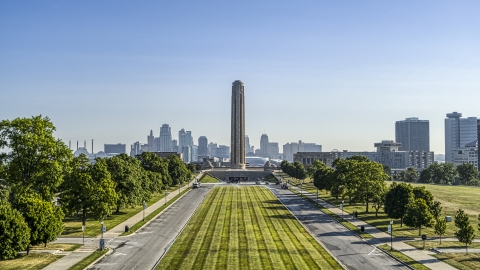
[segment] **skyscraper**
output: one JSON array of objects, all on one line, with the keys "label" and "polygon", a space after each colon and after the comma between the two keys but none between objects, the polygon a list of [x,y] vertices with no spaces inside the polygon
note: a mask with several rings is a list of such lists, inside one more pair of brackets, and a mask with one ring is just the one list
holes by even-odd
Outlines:
[{"label": "skyscraper", "polygon": [[460,113],[454,112],[446,115],[447,117],[445,120],[445,162],[454,163],[454,154],[456,149],[464,147],[467,144],[473,141],[477,140],[477,118],[475,117],[461,118],[462,114]]},{"label": "skyscraper", "polygon": [[147,138],[147,147],[148,151],[155,151],[155,139],[153,133],[153,129],[152,131],[151,129],[149,137],[148,135]]},{"label": "skyscraper", "polygon": [[260,144],[260,156],[263,157],[268,157],[269,140],[268,135],[264,134],[261,135]]},{"label": "skyscraper", "polygon": [[184,153],[184,162],[190,162],[192,159],[192,155],[191,157],[192,152],[191,149],[188,152],[190,156],[188,157],[185,156],[185,152],[184,148],[187,147],[191,148],[193,146],[193,140],[191,135],[191,131],[184,131],[186,130],[182,128],[179,132],[179,142],[178,149]]},{"label": "skyscraper", "polygon": [[163,124],[160,129],[160,152],[168,152],[172,151],[172,144],[171,129],[168,124]]},{"label": "skyscraper", "polygon": [[208,140],[206,136],[200,136],[198,139],[198,155],[201,156],[208,156]]},{"label": "skyscraper", "polygon": [[245,137],[245,154],[248,154],[249,153],[251,149],[250,148],[249,138],[247,134]]},{"label": "skyscraper", "polygon": [[231,115],[231,161],[230,159],[232,169],[245,169],[246,164],[245,157],[245,119],[244,84],[241,80],[237,80],[232,83],[232,92]]},{"label": "skyscraper", "polygon": [[398,151],[430,151],[429,138],[429,120],[420,120],[414,117],[399,121],[396,121],[395,126],[395,141],[401,144]]}]

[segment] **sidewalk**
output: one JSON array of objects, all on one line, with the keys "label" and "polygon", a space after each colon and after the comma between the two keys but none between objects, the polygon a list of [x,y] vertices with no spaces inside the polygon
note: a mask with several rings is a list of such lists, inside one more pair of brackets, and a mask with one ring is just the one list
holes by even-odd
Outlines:
[{"label": "sidewalk", "polygon": [[[70,253],[44,268],[44,270],[51,270],[68,269],[88,256],[98,249],[101,236],[85,239],[85,245]],[[135,224],[143,220],[143,211],[140,212],[113,228],[104,233],[104,237],[106,244],[124,232],[125,232],[125,226],[131,227]],[[163,198],[145,209],[145,217],[165,204],[165,198]],[[186,185],[168,194],[166,197],[167,202],[171,200],[181,192],[191,187],[191,182],[189,186]],[[53,243],[75,243],[83,240],[80,236],[79,238],[59,238]],[[154,219],[152,219],[144,225],[146,225]]]},{"label": "sidewalk", "polygon": [[[454,270],[457,269],[429,255],[436,253],[428,251],[419,250],[409,245],[398,239],[394,239],[393,244],[393,248],[411,258],[433,270]],[[390,235],[374,227],[359,219],[352,219],[350,214],[343,212],[343,218],[357,227],[364,226],[366,232],[373,236],[375,238],[367,240],[370,244],[377,246],[383,244],[390,244]],[[318,203],[342,218],[342,210],[318,198]],[[303,190],[302,194],[308,197],[314,201],[316,201],[316,196],[313,194]],[[290,188],[300,192],[299,187],[290,186]]]}]

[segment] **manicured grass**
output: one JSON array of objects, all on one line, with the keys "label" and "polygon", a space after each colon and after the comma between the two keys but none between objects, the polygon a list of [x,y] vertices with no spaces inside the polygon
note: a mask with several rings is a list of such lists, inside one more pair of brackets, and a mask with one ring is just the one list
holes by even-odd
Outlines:
[{"label": "manicured grass", "polygon": [[[103,221],[108,230],[114,227],[140,212],[144,209],[142,205],[139,205],[133,208],[124,208],[118,213],[114,213]],[[82,225],[80,217],[66,217],[64,220],[65,229],[62,233],[62,237],[82,237]],[[87,218],[86,224],[85,237],[95,237],[101,233],[101,225],[99,221],[91,218]],[[151,205],[159,200],[163,199],[165,197],[165,193],[156,193],[152,195],[152,198],[146,204]],[[177,190],[178,186],[168,188],[169,193]]]},{"label": "manicured grass", "polygon": [[200,181],[202,183],[219,183],[218,179],[215,178],[205,173]]},{"label": "manicured grass", "polygon": [[[462,243],[458,242],[446,241],[442,241],[442,244],[439,243],[439,241],[425,241],[425,249],[427,250],[433,248],[461,248],[465,249],[465,245]],[[423,241],[413,241],[409,242],[405,242],[408,244],[419,249],[423,249],[424,243],[423,245]],[[480,248],[480,244],[479,242],[475,242],[468,246],[468,248]]]},{"label": "manicured grass", "polygon": [[60,250],[60,249],[64,251],[73,251],[82,246],[81,244],[74,244],[54,243],[48,243],[46,247],[45,248],[43,244],[35,246],[31,246],[31,250]]},{"label": "manicured grass", "polygon": [[103,251],[98,250],[94,252],[76,264],[68,269],[69,270],[82,270],[86,268],[89,265],[106,253],[108,252],[108,249],[104,249]]},{"label": "manicured grass", "polygon": [[411,267],[417,270],[428,270],[431,269],[418,262],[398,251],[394,249],[391,251],[390,247],[388,244],[384,244],[377,247],[392,255]]},{"label": "manicured grass", "polygon": [[160,207],[156,210],[147,216],[145,217],[145,221],[141,221],[135,224],[130,228],[128,232],[124,232],[119,236],[124,236],[129,235],[133,233],[157,215],[167,207],[173,203],[178,199],[184,194],[189,191],[190,191],[190,189],[186,189],[172,199],[168,201],[166,205],[165,204]]},{"label": "manicured grass", "polygon": [[432,255],[436,258],[458,269],[464,270],[479,269],[480,269],[480,254],[478,253],[440,253],[442,254],[438,254]]},{"label": "manicured grass", "polygon": [[178,238],[158,265],[157,269],[318,269],[342,269],[335,259],[317,242],[276,198],[269,190],[263,187],[253,186],[236,187],[232,186],[220,186],[213,188]]},{"label": "manicured grass", "polygon": [[[384,213],[383,208],[379,210],[377,217],[375,214],[375,209],[370,205],[368,214],[364,211],[366,210],[365,204],[359,203],[348,204],[348,200],[345,200],[344,207],[344,211],[350,214],[357,210],[358,214],[358,218],[379,229],[386,232],[391,219]],[[448,193],[452,198],[456,196],[463,198],[467,205],[472,205],[466,202],[468,200],[473,200],[478,202],[477,209],[480,204],[479,198],[474,198],[475,193],[480,198],[480,188],[473,188],[477,193],[468,192],[469,196],[457,194],[459,192],[463,192],[465,187],[459,186],[440,186],[430,185],[426,185],[419,185],[421,186],[425,186],[429,191],[431,187],[435,187],[432,192],[436,200],[448,200]],[[393,233],[394,237],[418,237],[418,229],[408,227],[404,225],[400,228],[400,220],[398,219],[394,221]],[[332,204],[338,207],[342,200],[341,198],[337,199],[331,196],[329,192],[319,191],[319,198]],[[454,222],[448,222],[446,232],[442,237],[455,237],[454,233],[457,229],[454,224]],[[429,237],[438,237],[434,232],[434,228],[422,228],[422,234],[425,234]],[[317,193],[315,188],[312,183],[307,183],[303,185],[303,189],[313,194]],[[448,203],[441,202],[448,216],[449,215],[454,216],[456,210],[449,208]],[[470,215],[471,224],[474,228],[478,227],[477,222],[478,224],[477,216]],[[438,190],[443,192],[437,194]],[[473,209],[473,206],[468,206]],[[474,210],[468,210],[471,212]]]},{"label": "manicured grass", "polygon": [[63,256],[58,256],[50,254],[31,253],[29,256],[22,254],[18,255],[15,259],[0,261],[0,269],[5,270],[36,270],[42,269],[48,265],[61,258]]}]

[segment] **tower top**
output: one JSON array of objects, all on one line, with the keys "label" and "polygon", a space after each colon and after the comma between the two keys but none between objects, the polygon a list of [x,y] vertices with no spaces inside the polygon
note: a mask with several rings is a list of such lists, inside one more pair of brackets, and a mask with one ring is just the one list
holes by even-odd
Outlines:
[{"label": "tower top", "polygon": [[237,80],[233,82],[232,85],[240,84],[243,85],[244,84],[241,80]]}]

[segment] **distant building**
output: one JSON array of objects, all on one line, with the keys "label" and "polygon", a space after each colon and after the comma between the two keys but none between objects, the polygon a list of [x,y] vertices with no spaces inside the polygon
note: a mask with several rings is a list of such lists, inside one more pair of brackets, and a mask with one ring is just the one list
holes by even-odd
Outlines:
[{"label": "distant building", "polygon": [[393,169],[405,169],[409,167],[413,167],[418,170],[422,170],[430,165],[434,162],[434,153],[425,151],[397,151],[401,144],[391,140],[385,140],[380,143],[374,143],[377,150],[376,152],[349,152],[345,150],[342,152],[299,152],[294,155],[293,161],[297,161],[307,166],[311,165],[315,160],[319,160],[330,166],[336,158],[343,158],[343,159],[354,156],[364,156],[371,160],[388,166]]},{"label": "distant building", "polygon": [[478,145],[478,141],[480,141],[480,119],[477,119],[477,156],[478,156],[477,165],[478,167],[476,168],[480,169],[480,155],[478,155]]},{"label": "distant building", "polygon": [[190,163],[192,161],[191,158],[192,155],[191,150],[191,146],[186,145],[188,146],[184,146],[182,147],[182,151],[183,161],[186,163]]},{"label": "distant building", "polygon": [[445,162],[454,164],[454,155],[457,148],[461,148],[465,145],[473,141],[477,140],[477,118],[475,117],[461,118],[463,114],[454,112],[446,115],[447,117],[445,120]]},{"label": "distant building", "polygon": [[279,159],[280,157],[278,143],[276,142],[270,142],[268,143],[267,154],[267,158],[271,159],[269,158]]},{"label": "distant building", "polygon": [[119,144],[104,144],[104,152],[108,154],[125,154],[126,152],[126,144],[122,144],[118,143]]},{"label": "distant building", "polygon": [[208,140],[206,136],[200,136],[198,139],[198,156],[207,156],[209,155],[208,146]]},{"label": "distant building", "polygon": [[160,157],[165,158],[169,157],[170,155],[174,155],[181,159],[182,161],[183,159],[183,157],[181,153],[173,152],[162,152],[157,151],[153,152],[153,153]]},{"label": "distant building", "polygon": [[248,135],[246,135],[245,138],[245,152],[247,156],[251,151],[251,149]]},{"label": "distant building", "polygon": [[178,141],[174,139],[172,139],[172,152],[176,152],[179,153],[178,145]]},{"label": "distant building", "polygon": [[135,142],[131,147],[130,156],[135,157],[136,155],[140,155],[142,152],[142,148],[140,143],[139,142]]},{"label": "distant building", "polygon": [[429,128],[429,120],[420,120],[414,117],[413,117],[400,121],[395,122],[395,141],[401,144],[399,148],[400,151],[430,151]]},{"label": "distant building", "polygon": [[259,156],[264,157],[268,157],[269,140],[268,135],[264,134],[261,135],[260,143]]},{"label": "distant building", "polygon": [[318,145],[314,143],[304,143],[300,139],[298,143],[294,142],[285,144],[283,146],[283,159],[289,161],[289,162],[293,162],[293,155],[298,152],[322,152],[322,145]]},{"label": "distant building", "polygon": [[160,129],[159,146],[159,151],[162,152],[168,152],[172,151],[172,142],[171,129],[168,124],[163,124]]},{"label": "distant building", "polygon": [[463,148],[457,148],[454,153],[454,163],[455,167],[456,167],[462,164],[466,164],[469,163],[474,165],[477,169],[478,170],[479,169],[478,156],[478,140],[466,144]]},{"label": "distant building", "polygon": [[211,153],[210,157],[225,158],[230,158],[230,147],[225,145],[220,145],[217,147],[213,147],[210,149]]},{"label": "distant building", "polygon": [[152,131],[151,129],[149,137],[148,135],[147,138],[147,142],[148,148],[147,146],[148,151],[155,151],[155,138],[153,134],[153,129]]}]

